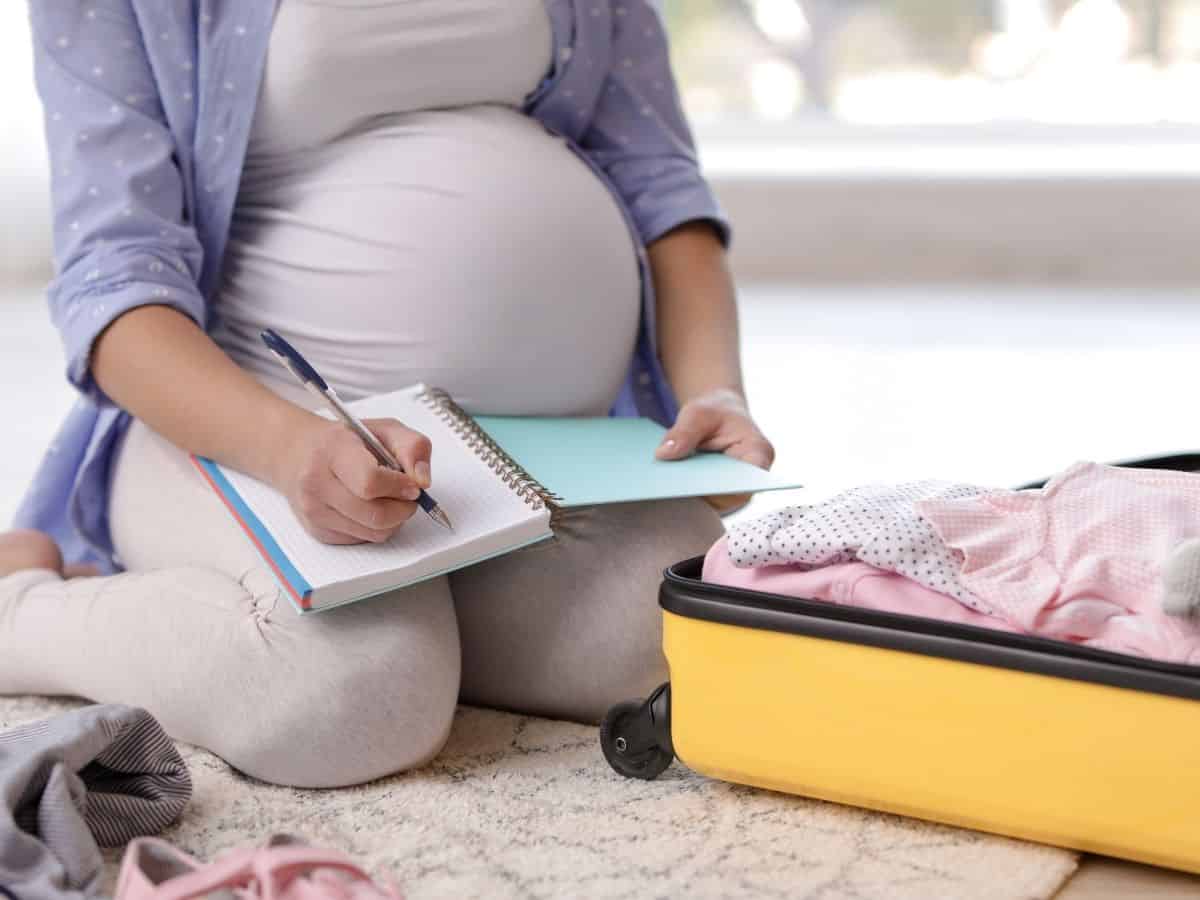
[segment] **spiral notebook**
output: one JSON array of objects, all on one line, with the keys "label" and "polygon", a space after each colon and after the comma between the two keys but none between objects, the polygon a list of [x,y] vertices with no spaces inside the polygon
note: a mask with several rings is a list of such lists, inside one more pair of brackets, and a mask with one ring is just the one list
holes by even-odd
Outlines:
[{"label": "spiral notebook", "polygon": [[441,528],[419,512],[386,543],[334,546],[321,543],[305,531],[282,494],[262,482],[198,456],[194,462],[274,572],[292,602],[302,613],[326,609],[417,583],[550,538],[563,508],[591,504],[778,489],[798,486],[775,475],[717,454],[703,454],[681,462],[659,462],[652,457],[664,429],[645,419],[546,419],[470,416],[443,391],[418,384],[410,388],[357,401],[348,405],[360,418],[393,417],[428,436],[432,443],[433,495],[455,524],[453,533]]}]

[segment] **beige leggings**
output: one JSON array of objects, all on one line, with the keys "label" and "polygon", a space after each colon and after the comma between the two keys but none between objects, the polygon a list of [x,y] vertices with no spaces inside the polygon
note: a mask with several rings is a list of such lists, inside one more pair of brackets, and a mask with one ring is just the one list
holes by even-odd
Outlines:
[{"label": "beige leggings", "polygon": [[251,776],[282,784],[317,787],[353,784],[419,765],[439,753],[458,701],[545,716],[595,722],[613,702],[641,696],[666,677],[656,596],[663,566],[705,551],[722,530],[717,515],[700,499],[589,508],[569,514],[556,539],[378,598],[302,618],[292,610],[259,557],[182,452],[141,424],[134,424],[116,461],[110,511],[114,541],[127,574],[65,581],[45,570],[0,577],[0,693],[64,694],[145,707],[177,738],[206,747]]}]

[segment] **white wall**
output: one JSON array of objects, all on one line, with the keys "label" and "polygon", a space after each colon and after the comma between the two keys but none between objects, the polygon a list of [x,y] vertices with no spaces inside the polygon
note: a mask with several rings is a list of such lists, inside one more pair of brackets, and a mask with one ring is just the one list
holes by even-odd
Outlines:
[{"label": "white wall", "polygon": [[0,279],[46,277],[51,250],[48,193],[48,174],[40,105],[35,92],[26,2],[22,0],[1,0],[0,5],[0,109],[3,119],[0,128]]}]

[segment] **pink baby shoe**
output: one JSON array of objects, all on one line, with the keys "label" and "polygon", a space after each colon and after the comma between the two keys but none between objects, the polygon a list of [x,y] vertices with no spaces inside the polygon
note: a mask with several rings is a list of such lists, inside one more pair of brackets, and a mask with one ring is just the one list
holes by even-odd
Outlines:
[{"label": "pink baby shoe", "polygon": [[158,838],[137,838],[129,844],[122,860],[115,900],[190,900],[194,898],[212,898],[216,900],[404,900],[397,888],[390,884],[383,888],[375,884],[367,873],[346,856],[336,851],[313,848],[291,837],[279,835],[271,838],[266,847],[234,849],[206,865]]}]

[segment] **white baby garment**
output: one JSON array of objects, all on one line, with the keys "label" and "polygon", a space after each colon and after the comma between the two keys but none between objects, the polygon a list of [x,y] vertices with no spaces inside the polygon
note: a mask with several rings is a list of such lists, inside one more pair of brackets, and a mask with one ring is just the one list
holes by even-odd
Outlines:
[{"label": "white baby garment", "polygon": [[745,568],[796,563],[809,569],[857,560],[887,571],[894,572],[935,591],[941,592],[982,613],[993,614],[991,608],[968,590],[959,580],[963,554],[946,546],[929,523],[914,510],[915,501],[969,498],[986,492],[986,488],[929,480],[899,485],[868,485],[848,490],[819,505],[789,507],[731,527],[728,536],[729,557],[736,566]]}]

